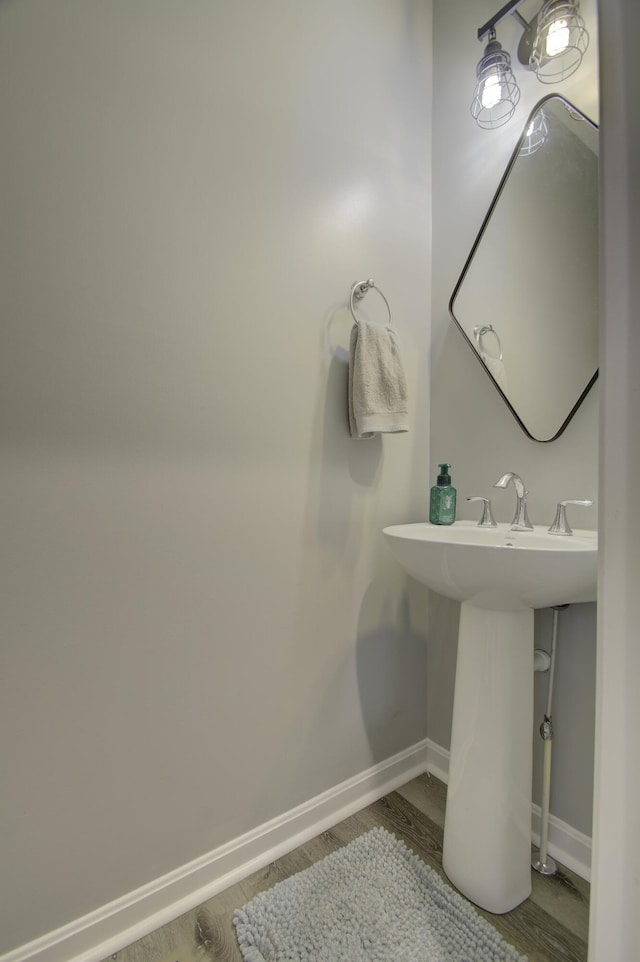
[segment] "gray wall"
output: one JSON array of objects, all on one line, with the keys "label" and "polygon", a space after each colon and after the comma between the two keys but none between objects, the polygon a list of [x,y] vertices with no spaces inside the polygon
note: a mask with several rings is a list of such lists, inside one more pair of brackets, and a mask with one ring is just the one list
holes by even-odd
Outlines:
[{"label": "gray wall", "polygon": [[[530,491],[530,513],[533,523],[551,523],[557,500],[575,497],[597,499],[598,445],[598,393],[597,384],[561,438],[549,444],[534,443],[524,435],[447,315],[449,298],[527,117],[536,102],[553,90],[517,67],[522,96],[513,120],[496,132],[477,128],[469,113],[477,62],[484,49],[476,37],[477,29],[497,11],[492,0],[434,0],[434,32],[433,179],[433,272],[432,315],[431,476],[435,478],[437,462],[449,461],[458,491],[459,517],[476,517],[464,499],[471,495],[491,496],[497,521],[511,521],[514,505],[513,492],[492,491],[493,482],[507,469],[521,473]],[[556,722],[551,804],[552,813],[577,829],[590,835],[592,805],[595,660],[595,605],[574,606],[561,616],[554,718]],[[458,606],[439,598],[430,605],[428,663],[428,736],[445,747],[449,747]],[[556,89],[597,123],[598,117],[596,0],[586,0],[580,5],[592,39],[581,69]],[[514,54],[522,31],[515,19],[509,16],[498,29],[498,40]],[[536,619],[537,644],[544,647],[550,642],[550,617],[543,611]],[[544,709],[547,675],[536,675],[536,718]],[[576,526],[597,527],[597,506],[573,516]],[[534,800],[539,801],[541,740],[535,734]],[[539,9],[535,0],[520,7],[527,20]]]},{"label": "gray wall", "polygon": [[[423,739],[426,734],[424,593],[404,579],[379,534],[383,525],[424,514],[427,487],[429,295],[431,8],[424,0],[377,0],[220,4],[196,0],[23,0],[0,5],[0,113],[3,198],[0,380],[3,688],[1,952],[54,929],[226,842]],[[375,277],[392,305],[405,357],[411,400],[410,434],[354,443],[347,435],[345,354],[351,322],[345,306],[352,281]]]}]

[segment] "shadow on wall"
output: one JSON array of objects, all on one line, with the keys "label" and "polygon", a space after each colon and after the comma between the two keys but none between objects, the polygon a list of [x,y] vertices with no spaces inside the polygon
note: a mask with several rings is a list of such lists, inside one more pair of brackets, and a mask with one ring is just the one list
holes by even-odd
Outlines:
[{"label": "shadow on wall", "polygon": [[[288,694],[274,737],[274,763],[260,782],[260,808],[276,814],[293,803],[302,802],[425,738],[426,647],[424,607],[427,595],[422,586],[410,584],[382,541],[379,520],[382,492],[383,438],[358,441],[351,438],[348,425],[348,342],[353,321],[347,306],[336,305],[327,313],[317,348],[319,357],[315,405],[308,431],[309,458],[303,478],[304,500],[290,509],[300,512],[300,535],[289,556],[293,591],[282,617],[286,630],[278,683]],[[317,376],[314,358],[310,375]]]},{"label": "shadow on wall", "polygon": [[[357,682],[364,730],[375,764],[423,739],[426,734],[426,590],[406,577],[389,555],[388,563],[368,585],[361,601],[355,633]],[[369,496],[380,480],[383,457],[383,440],[380,435],[364,440],[351,439],[348,422],[348,347],[353,321],[349,309],[342,305],[330,311],[325,324],[325,355],[328,365],[324,402],[319,477],[317,532],[319,542],[343,562],[347,561],[356,577],[362,563],[362,544],[368,530],[367,515],[374,507]]]},{"label": "shadow on wall", "polygon": [[320,482],[317,527],[318,539],[322,542],[328,541],[336,547],[345,540],[352,515],[352,497],[345,498],[345,481],[349,480],[359,487],[369,489],[375,486],[382,461],[382,438],[378,435],[373,438],[359,441],[351,438],[348,425],[348,355],[340,349],[331,358],[327,375],[320,461]]},{"label": "shadow on wall", "polygon": [[365,517],[367,493],[375,489],[380,476],[383,450],[381,436],[359,442],[350,437],[348,419],[348,403],[349,337],[353,321],[347,307],[340,303],[329,310],[324,322],[322,349],[326,378],[318,380],[318,399],[311,432],[312,444],[310,455],[308,499],[305,514],[306,538],[329,554],[332,561],[346,561],[354,543],[358,543]]},{"label": "shadow on wall", "polygon": [[[587,836],[592,834],[592,823],[595,734],[596,657],[596,603],[573,604],[559,614],[552,713],[554,734],[551,791],[551,810],[553,814]],[[543,741],[538,733],[546,710],[549,679],[549,672],[539,672],[534,674],[533,775],[533,801],[540,805],[543,770]],[[548,608],[536,611],[535,646],[550,651],[553,628],[553,610]]]},{"label": "shadow on wall", "polygon": [[457,654],[457,643],[460,615],[460,603],[430,591],[428,592],[429,618],[427,659],[427,669],[429,682],[427,706],[427,737],[448,751],[450,747]]},{"label": "shadow on wall", "polygon": [[427,667],[425,634],[416,629],[414,622],[425,625],[423,588],[403,576],[399,582],[386,573],[370,583],[362,601],[357,631],[356,663],[361,712],[374,763],[381,761],[426,737],[426,719],[425,700]]},{"label": "shadow on wall", "polygon": [[[572,604],[561,616],[559,624],[553,706],[554,740],[551,794],[551,812],[587,836],[592,831],[595,670],[596,627],[595,604]],[[447,751],[450,747],[460,606],[457,602],[429,591],[427,666],[428,689],[427,712],[427,736]],[[534,697],[533,742],[533,802],[540,804],[542,778],[543,744],[539,734],[539,726],[546,710],[548,672],[533,674]],[[549,651],[552,629],[552,609],[540,609],[535,614],[535,646]]]}]

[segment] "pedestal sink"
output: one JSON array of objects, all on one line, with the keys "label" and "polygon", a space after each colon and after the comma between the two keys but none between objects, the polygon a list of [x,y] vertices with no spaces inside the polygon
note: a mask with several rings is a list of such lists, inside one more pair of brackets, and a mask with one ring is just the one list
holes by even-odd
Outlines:
[{"label": "pedestal sink", "polygon": [[597,568],[597,535],[593,531],[575,530],[572,537],[551,536],[545,527],[535,525],[533,531],[512,531],[507,524],[485,529],[472,522],[460,521],[451,526],[435,526],[427,523],[401,524],[382,530],[394,555],[409,574],[436,592],[461,602],[443,858],[443,868],[454,885],[473,902],[493,913],[508,912],[530,895],[531,795],[532,768],[534,608],[596,600]]}]

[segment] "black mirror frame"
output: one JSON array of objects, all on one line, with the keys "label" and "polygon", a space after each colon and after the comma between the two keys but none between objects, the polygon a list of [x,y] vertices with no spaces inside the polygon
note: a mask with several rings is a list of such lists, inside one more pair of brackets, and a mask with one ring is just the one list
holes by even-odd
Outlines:
[{"label": "black mirror frame", "polygon": [[579,114],[596,132],[600,129],[595,123],[561,95],[554,92],[542,98],[531,111],[498,186],[449,301],[449,313],[451,318],[483,370],[491,381],[518,424],[527,437],[539,443],[550,443],[560,437],[572,419],[597,379],[599,372],[598,367],[557,431],[552,437],[543,439],[534,437],[527,428],[519,415],[481,359],[469,337],[454,313],[453,304],[473,260],[476,251],[481,241],[513,168],[518,158],[526,133],[533,118],[545,103],[550,100],[562,100],[568,110]]}]

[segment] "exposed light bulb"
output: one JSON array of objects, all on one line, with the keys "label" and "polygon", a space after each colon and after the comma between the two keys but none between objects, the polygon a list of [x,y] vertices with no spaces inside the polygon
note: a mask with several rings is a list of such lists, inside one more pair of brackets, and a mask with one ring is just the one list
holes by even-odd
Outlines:
[{"label": "exposed light bulb", "polygon": [[550,84],[561,82],[574,73],[579,67],[589,43],[589,36],[579,12],[579,0],[545,0],[537,19],[536,35],[531,48],[529,63],[537,78],[541,83]]},{"label": "exposed light bulb", "polygon": [[499,76],[495,73],[488,76],[484,83],[481,96],[481,101],[483,109],[491,109],[499,103],[502,97],[501,85]]},{"label": "exposed light bulb", "polygon": [[511,68],[510,56],[496,40],[493,29],[490,33],[490,41],[476,69],[477,78],[470,112],[480,127],[487,129],[499,127],[508,121],[514,112],[520,96],[520,92]]},{"label": "exposed light bulb", "polygon": [[558,19],[551,23],[549,27],[546,39],[546,52],[547,56],[552,57],[559,55],[569,46],[570,38],[570,32],[569,25],[566,19]]}]

